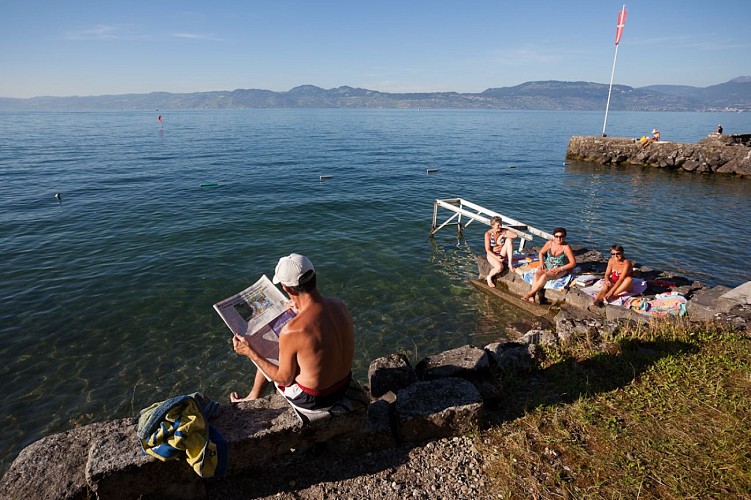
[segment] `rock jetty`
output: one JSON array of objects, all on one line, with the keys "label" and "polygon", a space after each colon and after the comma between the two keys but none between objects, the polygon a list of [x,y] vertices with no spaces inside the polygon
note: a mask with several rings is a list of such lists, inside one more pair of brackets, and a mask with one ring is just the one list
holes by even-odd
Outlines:
[{"label": "rock jetty", "polygon": [[[520,296],[529,291],[530,285],[514,272],[506,272],[496,279],[496,288],[491,288],[486,285],[485,278],[490,270],[490,266],[484,254],[476,255],[479,277],[472,282],[476,287],[493,294],[510,303],[540,318],[550,320],[562,306],[568,306],[582,318],[604,318],[610,320],[624,319],[640,323],[647,323],[655,318],[620,306],[606,304],[601,307],[593,307],[593,298],[574,286],[560,290],[542,289],[542,304],[534,304],[521,300]],[[712,287],[698,281],[692,281],[685,277],[664,271],[660,271],[637,263],[633,271],[635,277],[644,279],[647,283],[647,288],[642,295],[649,298],[661,293],[675,292],[686,298],[686,314],[692,321],[709,321],[717,319],[721,315],[743,315],[746,309],[751,310],[751,280],[735,288],[720,285]],[[578,274],[591,274],[603,276],[607,266],[607,261],[601,253],[584,247],[572,245],[577,262]],[[532,247],[526,252],[537,255],[539,248]]]},{"label": "rock jetty", "polygon": [[679,169],[690,172],[709,174],[715,173],[751,177],[751,134],[722,134],[712,133],[696,144],[662,141],[650,143],[645,146],[637,139],[627,138],[584,136],[575,136],[570,139],[567,149],[566,159],[599,163],[605,165],[627,164],[670,169]]}]

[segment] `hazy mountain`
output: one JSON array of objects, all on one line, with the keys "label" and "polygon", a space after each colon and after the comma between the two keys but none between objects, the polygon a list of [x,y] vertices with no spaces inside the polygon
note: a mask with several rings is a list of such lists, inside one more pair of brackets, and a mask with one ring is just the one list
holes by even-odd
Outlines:
[{"label": "hazy mountain", "polygon": [[724,83],[703,88],[687,86],[663,85],[657,85],[642,87],[638,90],[645,90],[673,96],[690,98],[698,101],[711,108],[734,108],[747,110],[751,109],[751,76],[741,76]]},{"label": "hazy mountain", "polygon": [[[524,83],[513,87],[491,88],[479,93],[436,92],[430,93],[388,93],[344,86],[327,90],[311,85],[303,85],[284,92],[255,89],[190,93],[177,93],[156,92],[145,94],[134,94],[76,97],[37,97],[26,99],[0,98],[0,110],[127,110],[283,108],[440,108],[556,110],[603,110],[607,101],[608,85],[589,82],[564,82],[551,80]],[[673,85],[657,85],[637,88],[621,85],[613,85],[610,110],[654,111],[698,111],[751,110],[751,77],[743,76],[724,83],[703,88]]]}]

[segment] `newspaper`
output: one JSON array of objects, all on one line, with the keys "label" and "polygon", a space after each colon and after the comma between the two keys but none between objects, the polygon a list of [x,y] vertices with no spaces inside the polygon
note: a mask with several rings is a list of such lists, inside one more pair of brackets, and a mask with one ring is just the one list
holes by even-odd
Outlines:
[{"label": "newspaper", "polygon": [[279,335],[284,325],[296,315],[294,311],[288,307],[289,300],[273,284],[265,274],[257,282],[244,290],[213,305],[214,308],[234,334],[247,338],[251,347],[269,362],[279,365]]}]

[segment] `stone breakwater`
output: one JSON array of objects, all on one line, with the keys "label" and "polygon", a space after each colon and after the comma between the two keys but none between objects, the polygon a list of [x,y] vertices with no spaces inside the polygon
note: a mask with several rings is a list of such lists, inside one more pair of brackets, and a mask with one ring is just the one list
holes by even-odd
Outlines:
[{"label": "stone breakwater", "polygon": [[751,177],[751,134],[724,135],[713,133],[696,144],[663,141],[650,143],[643,147],[640,140],[629,138],[586,136],[575,136],[570,139],[565,159],[600,163],[604,165],[628,164],[671,169],[680,169],[691,172],[709,174],[714,173],[736,175],[744,177]]}]

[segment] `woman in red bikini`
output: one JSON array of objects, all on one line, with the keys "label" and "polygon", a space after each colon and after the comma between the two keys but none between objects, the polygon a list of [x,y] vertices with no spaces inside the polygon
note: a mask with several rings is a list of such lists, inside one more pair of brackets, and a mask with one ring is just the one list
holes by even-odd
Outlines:
[{"label": "woman in red bikini", "polygon": [[630,260],[624,258],[624,250],[622,245],[611,245],[610,256],[605,274],[605,280],[601,290],[594,299],[594,305],[598,306],[602,305],[603,301],[609,301],[621,293],[631,291],[633,284],[632,272],[633,264]]}]

